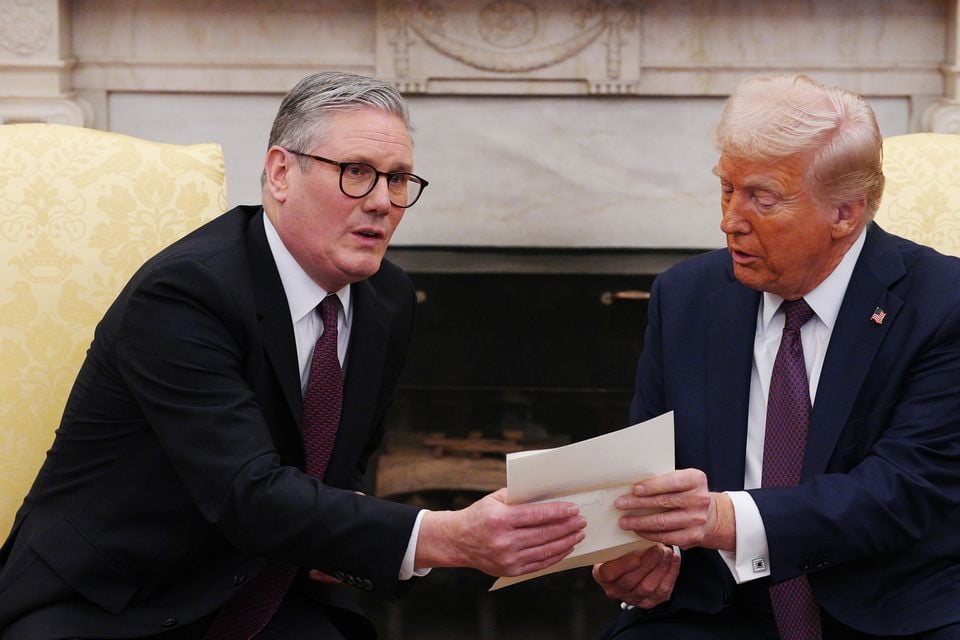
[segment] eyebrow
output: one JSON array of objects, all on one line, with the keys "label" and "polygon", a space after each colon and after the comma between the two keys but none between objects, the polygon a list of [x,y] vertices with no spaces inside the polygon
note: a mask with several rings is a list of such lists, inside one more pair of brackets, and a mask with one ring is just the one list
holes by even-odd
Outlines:
[{"label": "eyebrow", "polygon": [[[779,194],[782,193],[782,186],[775,180],[752,178],[748,176],[744,186],[749,189],[768,191]],[[720,170],[719,166],[713,166],[712,173],[723,181],[729,181],[726,175]]]},{"label": "eyebrow", "polygon": [[355,163],[366,164],[375,168],[383,173],[411,173],[414,169],[406,163],[402,162],[399,163],[396,168],[381,170],[377,164],[369,157],[364,155],[359,155],[355,157],[347,157],[350,159],[344,159],[340,162],[347,163]]}]

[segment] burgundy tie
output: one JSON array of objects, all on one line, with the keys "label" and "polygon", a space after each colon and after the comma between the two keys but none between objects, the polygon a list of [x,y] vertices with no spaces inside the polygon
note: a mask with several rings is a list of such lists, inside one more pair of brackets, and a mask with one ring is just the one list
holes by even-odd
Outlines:
[{"label": "burgundy tie", "polygon": [[[799,483],[811,411],[810,393],[799,329],[814,315],[812,310],[802,298],[794,301],[785,301],[781,306],[786,318],[780,345],[773,368],[769,390],[762,470],[762,487],[793,486]],[[822,637],[819,610],[806,576],[801,576],[770,587],[770,597],[781,640],[818,640]]]},{"label": "burgundy tie", "polygon": [[[323,479],[332,452],[340,420],[343,387],[342,372],[338,357],[338,311],[341,305],[337,296],[332,294],[326,297],[318,307],[324,327],[323,333],[316,342],[311,361],[309,377],[303,401],[302,428],[307,471],[310,475]],[[279,607],[297,572],[297,567],[285,564],[271,564],[249,582],[223,607],[206,633],[203,640],[249,640],[257,635],[267,624]]]},{"label": "burgundy tie", "polygon": [[308,473],[322,479],[325,474],[339,427],[343,392],[342,370],[338,358],[338,312],[341,306],[338,296],[330,294],[318,305],[325,330],[314,347],[308,383],[304,396],[302,422],[303,435]]}]

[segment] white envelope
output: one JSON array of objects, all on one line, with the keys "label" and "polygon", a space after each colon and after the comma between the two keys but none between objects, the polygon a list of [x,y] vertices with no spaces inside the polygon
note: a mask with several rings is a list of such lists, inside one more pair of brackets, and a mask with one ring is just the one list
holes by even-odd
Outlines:
[{"label": "white envelope", "polygon": [[554,501],[569,501],[578,505],[582,516],[586,518],[585,537],[563,561],[543,570],[515,577],[498,579],[490,589],[495,590],[543,575],[614,559],[631,551],[644,549],[655,544],[621,528],[617,522],[624,513],[612,505],[617,496],[631,493],[633,485],[643,478],[675,470],[673,411],[642,423],[580,442],[552,449],[507,454],[507,475],[508,503],[512,504]]}]

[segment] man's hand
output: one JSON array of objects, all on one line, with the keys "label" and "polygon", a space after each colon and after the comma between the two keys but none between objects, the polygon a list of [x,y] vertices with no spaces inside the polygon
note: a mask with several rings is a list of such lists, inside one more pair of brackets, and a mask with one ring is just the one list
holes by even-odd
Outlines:
[{"label": "man's hand", "polygon": [[661,545],[656,545],[641,552],[636,552],[605,563],[593,565],[593,577],[603,589],[608,598],[618,600],[637,607],[648,609],[667,601],[671,596],[680,568],[680,555],[675,553],[672,548]]},{"label": "man's hand", "polygon": [[644,515],[625,515],[620,518],[620,527],[634,532],[639,536],[667,545],[676,545],[682,548],[701,547],[734,551],[736,546],[736,525],[733,507],[728,495],[709,491],[705,474],[697,469],[684,469],[645,479],[634,486],[632,494],[618,497],[614,503],[617,508],[624,511],[642,509],[656,510]]},{"label": "man's hand", "polygon": [[313,569],[308,572],[308,577],[312,580],[324,584],[333,585],[344,584],[340,580],[326,573],[319,570]]},{"label": "man's hand", "polygon": [[580,516],[576,505],[566,502],[519,505],[506,505],[506,489],[501,489],[458,511],[427,512],[422,519],[415,560],[415,568],[446,567],[471,567],[495,576],[516,576],[549,567],[567,556],[584,537],[583,529],[587,521]]}]

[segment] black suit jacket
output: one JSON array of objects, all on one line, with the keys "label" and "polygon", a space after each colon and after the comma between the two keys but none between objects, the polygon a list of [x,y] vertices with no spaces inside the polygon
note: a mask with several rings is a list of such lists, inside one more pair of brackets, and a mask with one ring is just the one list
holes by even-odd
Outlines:
[{"label": "black suit jacket", "polygon": [[[808,574],[816,599],[829,613],[848,626],[876,635],[905,635],[960,621],[960,414],[960,261],[887,233],[872,224],[846,292],[828,346],[813,407],[800,486],[751,490],[767,531],[773,583]],[[694,258],[663,274],[654,285],[632,412],[635,421],[675,410],[677,466],[703,469],[714,491],[743,489],[748,403],[759,294],[735,280],[729,255],[724,249]],[[730,604],[734,594],[733,578],[716,551],[695,549],[683,553],[682,570],[671,601],[659,609],[716,612]],[[880,324],[870,319],[877,306],[887,313]]]},{"label": "black suit jacket", "polygon": [[357,494],[367,462],[382,437],[383,422],[410,339],[415,301],[410,279],[387,260],[371,279],[352,285],[354,312],[345,378],[341,427],[324,481],[306,475],[299,425],[301,406],[300,382],[289,308],[265,235],[261,208],[239,206],[161,252],[138,271],[102,319],[68,401],[56,439],[0,553],[0,629],[2,638],[142,637],[181,627],[212,613],[269,560],[280,560],[342,576],[349,583],[391,597],[398,587],[399,568],[418,510]]}]

